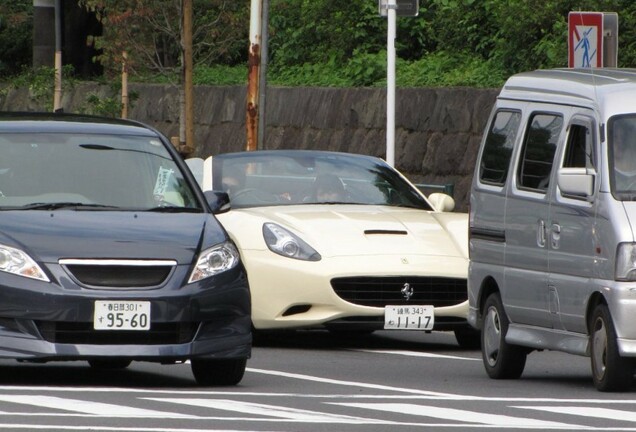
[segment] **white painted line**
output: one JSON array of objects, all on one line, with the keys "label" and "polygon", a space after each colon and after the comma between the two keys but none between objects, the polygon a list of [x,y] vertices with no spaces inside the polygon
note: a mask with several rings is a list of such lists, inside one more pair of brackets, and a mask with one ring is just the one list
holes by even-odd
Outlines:
[{"label": "white painted line", "polygon": [[332,423],[361,424],[386,423],[377,420],[345,415],[331,414],[322,412],[292,408],[289,407],[222,399],[159,398],[144,398],[151,400],[169,403],[178,404],[230,411],[246,414],[260,415],[302,422]]},{"label": "white painted line", "polygon": [[175,418],[192,419],[198,417],[175,413],[164,412],[104,403],[54,397],[50,396],[16,395],[0,395],[0,401],[62,410],[66,411],[83,413],[101,417],[126,418],[130,417],[139,418]]},{"label": "white painted line", "polygon": [[410,389],[402,387],[397,387],[375,384],[351,381],[338,380],[321,377],[277,371],[260,369],[248,368],[249,372],[283,377],[323,383],[362,388],[365,388],[406,393],[434,396],[438,398],[447,398],[447,397],[464,399],[462,398],[464,397],[445,393],[427,391],[415,389]]},{"label": "white painted line", "polygon": [[[24,424],[0,424],[0,430],[13,429],[24,429],[30,431],[36,430],[59,431],[99,431],[122,432],[138,432],[142,431],[147,432],[210,432],[209,428],[202,429],[182,428],[177,429],[173,428],[123,427],[93,426],[40,425],[30,424]],[[222,429],[214,429],[215,432],[245,432],[245,431]]]},{"label": "white painted line", "polygon": [[460,360],[473,361],[482,361],[481,358],[460,357],[460,356],[443,355],[424,352],[419,352],[403,350],[382,350],[360,349],[352,349],[349,351],[366,352],[371,353],[388,354],[409,356],[418,357],[434,358],[445,359]]},{"label": "white painted line", "polygon": [[627,411],[592,407],[585,407],[543,406],[515,406],[514,408],[535,410],[544,411],[555,413],[598,418],[603,418],[620,421],[636,422],[636,413]]},{"label": "white painted line", "polygon": [[503,415],[490,414],[457,409],[410,404],[396,403],[331,403],[337,405],[405,414],[437,418],[447,420],[454,420],[459,422],[468,423],[484,424],[490,426],[505,427],[560,428],[582,428],[582,426],[578,426],[557,422],[545,421],[527,418],[522,418]]}]

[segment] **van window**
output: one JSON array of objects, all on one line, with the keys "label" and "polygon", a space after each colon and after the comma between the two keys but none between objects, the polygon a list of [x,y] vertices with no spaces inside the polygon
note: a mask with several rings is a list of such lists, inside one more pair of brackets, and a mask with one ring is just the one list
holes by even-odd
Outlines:
[{"label": "van window", "polygon": [[532,115],[529,121],[530,127],[528,128],[521,157],[521,162],[519,166],[518,179],[519,187],[545,192],[548,187],[556,148],[562,128],[563,120],[560,115],[552,114],[545,114],[541,113]]},{"label": "van window", "polygon": [[568,168],[594,168],[595,166],[594,160],[593,139],[590,129],[587,125],[579,124],[571,124],[563,162],[563,167]]},{"label": "van window", "polygon": [[521,115],[519,112],[504,111],[500,111],[495,114],[485,141],[480,167],[480,180],[485,183],[496,185],[503,185],[507,177],[508,169],[513,147],[516,138]]}]

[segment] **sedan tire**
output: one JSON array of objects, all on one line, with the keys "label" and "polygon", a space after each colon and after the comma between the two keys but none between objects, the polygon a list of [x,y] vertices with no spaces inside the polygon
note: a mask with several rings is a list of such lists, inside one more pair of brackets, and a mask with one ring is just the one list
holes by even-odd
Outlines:
[{"label": "sedan tire", "polygon": [[247,359],[191,359],[191,366],[192,372],[198,384],[204,386],[228,386],[238,384],[243,378],[246,367]]}]

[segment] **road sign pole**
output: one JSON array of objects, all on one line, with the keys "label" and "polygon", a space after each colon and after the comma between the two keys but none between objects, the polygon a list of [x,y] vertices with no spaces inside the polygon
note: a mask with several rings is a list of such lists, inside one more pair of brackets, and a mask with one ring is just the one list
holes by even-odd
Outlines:
[{"label": "road sign pole", "polygon": [[386,136],[386,162],[393,167],[395,163],[395,90],[396,80],[395,65],[396,53],[395,49],[396,27],[396,18],[397,4],[396,0],[388,0],[387,9],[388,28],[387,35],[387,113]]}]

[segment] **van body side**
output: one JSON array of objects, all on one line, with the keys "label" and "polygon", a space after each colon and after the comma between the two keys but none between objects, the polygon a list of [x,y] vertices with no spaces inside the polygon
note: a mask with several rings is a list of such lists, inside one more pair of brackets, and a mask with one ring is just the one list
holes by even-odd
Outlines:
[{"label": "van body side", "polygon": [[[591,357],[595,385],[600,391],[623,390],[631,384],[636,354],[636,327],[630,318],[636,314],[636,251],[634,232],[636,221],[636,181],[620,187],[621,175],[632,172],[623,166],[636,159],[636,71],[616,69],[587,70],[556,69],[518,74],[508,80],[495,103],[481,143],[471,189],[469,229],[469,323],[482,331],[482,352],[487,373],[494,378],[518,378],[522,373],[527,353],[534,349],[557,350]],[[629,130],[626,140],[629,153],[620,153],[621,130]]]}]

